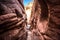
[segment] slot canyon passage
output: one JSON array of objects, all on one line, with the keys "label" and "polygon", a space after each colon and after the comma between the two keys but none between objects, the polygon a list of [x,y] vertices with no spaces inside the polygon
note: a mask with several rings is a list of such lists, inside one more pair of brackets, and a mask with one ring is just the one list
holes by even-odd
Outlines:
[{"label": "slot canyon passage", "polygon": [[24,0],[0,0],[0,40],[60,40],[60,0],[33,0],[32,7],[30,4],[32,3],[29,3],[29,4],[26,8],[23,3]]}]

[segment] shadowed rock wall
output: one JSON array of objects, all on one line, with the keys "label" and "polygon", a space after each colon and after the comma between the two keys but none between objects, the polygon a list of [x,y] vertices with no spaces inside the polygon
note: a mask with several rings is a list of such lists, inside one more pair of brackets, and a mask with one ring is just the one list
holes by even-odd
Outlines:
[{"label": "shadowed rock wall", "polygon": [[[25,11],[24,11],[23,0],[0,0],[0,40],[23,40],[24,39],[25,40],[26,38],[25,39],[26,35],[25,36],[26,33],[24,29],[24,27],[26,23],[26,20],[25,19],[27,18],[25,17]],[[22,38],[21,35],[23,35]],[[24,32],[25,32],[25,33]],[[23,34],[22,33],[23,33]],[[23,34],[24,34],[24,35]]]},{"label": "shadowed rock wall", "polygon": [[[39,39],[40,40],[60,40],[60,0],[34,0],[33,8],[32,8],[31,21],[31,25],[33,29],[35,29],[36,34],[40,34],[37,36]],[[37,30],[37,31],[36,32],[36,30]]]}]

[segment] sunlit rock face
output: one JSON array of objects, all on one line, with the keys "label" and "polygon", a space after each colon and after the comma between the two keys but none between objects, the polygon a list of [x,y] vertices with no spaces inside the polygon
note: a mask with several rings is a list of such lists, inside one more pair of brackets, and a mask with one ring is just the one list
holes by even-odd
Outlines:
[{"label": "sunlit rock face", "polygon": [[30,22],[31,13],[33,2],[30,2],[26,7],[25,5],[25,10],[27,17],[27,23],[31,23]]},{"label": "sunlit rock face", "polygon": [[[36,34],[40,34],[36,36],[39,38],[37,39],[42,40],[60,40],[60,18],[59,20],[60,16],[60,0],[34,0],[34,3],[32,8],[31,21],[31,28],[32,26],[34,30],[35,29]],[[37,30],[37,31],[36,32],[36,30]]]},{"label": "sunlit rock face", "polygon": [[[23,35],[23,36],[21,36],[23,32],[25,34],[24,32],[25,32],[24,27],[26,23],[25,23],[25,19],[27,18],[25,17],[25,11],[24,11],[23,0],[0,0],[0,40],[23,40],[23,39],[25,40],[26,38],[25,38],[27,36]],[[21,36],[21,37],[20,36]]]}]

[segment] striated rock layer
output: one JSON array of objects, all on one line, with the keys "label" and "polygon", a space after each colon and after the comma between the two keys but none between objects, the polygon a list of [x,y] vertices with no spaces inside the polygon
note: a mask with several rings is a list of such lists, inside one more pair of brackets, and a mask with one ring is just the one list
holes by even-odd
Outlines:
[{"label": "striated rock layer", "polygon": [[36,36],[38,37],[37,40],[39,37],[39,40],[60,40],[60,0],[34,0],[33,8],[32,8],[31,21],[31,27],[36,30],[32,32],[35,32],[34,35],[35,33],[39,35]]},{"label": "striated rock layer", "polygon": [[25,40],[26,38],[26,33],[24,29],[24,27],[26,23],[25,10],[24,12],[23,0],[0,0],[0,40]]}]

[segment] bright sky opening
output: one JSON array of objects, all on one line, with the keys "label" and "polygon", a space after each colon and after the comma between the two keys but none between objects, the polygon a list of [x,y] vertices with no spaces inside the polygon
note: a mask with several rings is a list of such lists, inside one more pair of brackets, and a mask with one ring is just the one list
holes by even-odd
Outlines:
[{"label": "bright sky opening", "polygon": [[27,6],[28,4],[29,3],[33,1],[34,0],[24,0],[24,6]]}]

